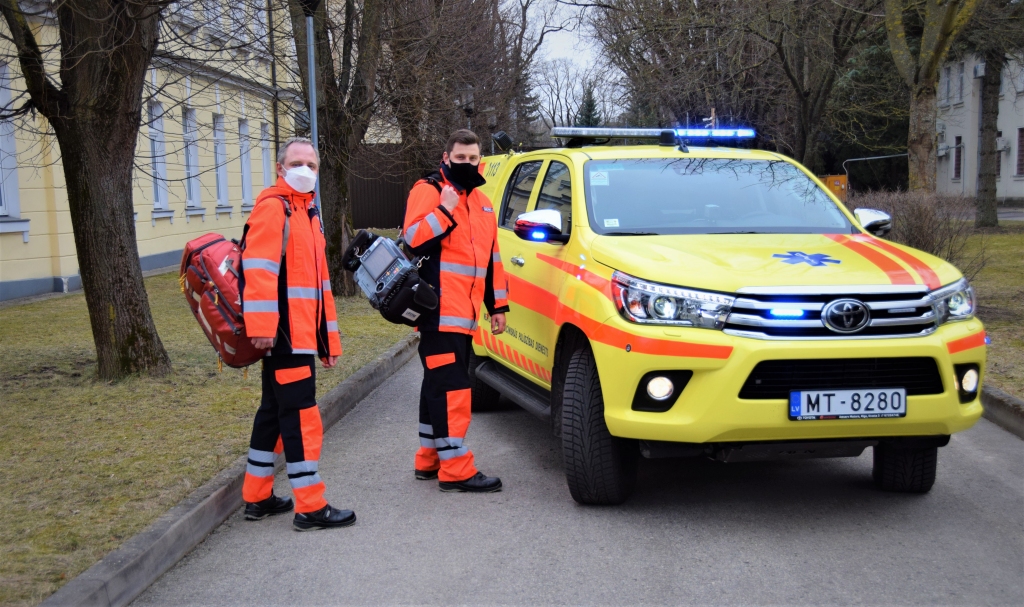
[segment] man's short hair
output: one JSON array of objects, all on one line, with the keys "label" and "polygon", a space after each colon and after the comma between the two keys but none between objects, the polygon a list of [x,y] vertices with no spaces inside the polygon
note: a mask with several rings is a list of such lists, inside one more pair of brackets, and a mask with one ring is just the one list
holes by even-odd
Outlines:
[{"label": "man's short hair", "polygon": [[472,130],[466,129],[459,129],[450,135],[445,148],[445,152],[450,154],[452,151],[456,143],[467,145],[476,145],[480,148],[480,139]]},{"label": "man's short hair", "polygon": [[318,165],[320,161],[319,154],[312,142],[309,138],[301,137],[292,137],[285,141],[283,145],[279,149],[277,157],[277,162],[283,166],[285,162],[288,148],[294,144],[305,144],[313,147]]}]

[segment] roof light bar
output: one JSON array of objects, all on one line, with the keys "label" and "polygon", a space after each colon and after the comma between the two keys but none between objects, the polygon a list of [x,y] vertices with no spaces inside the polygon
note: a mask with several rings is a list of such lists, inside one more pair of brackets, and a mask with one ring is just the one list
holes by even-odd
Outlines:
[{"label": "roof light bar", "polygon": [[679,137],[696,138],[718,138],[727,139],[752,138],[756,135],[753,129],[741,128],[689,129],[685,128],[669,129],[645,128],[616,128],[594,127],[553,127],[552,132],[552,137],[569,138],[620,138],[643,139],[659,139],[664,130],[673,130]]}]

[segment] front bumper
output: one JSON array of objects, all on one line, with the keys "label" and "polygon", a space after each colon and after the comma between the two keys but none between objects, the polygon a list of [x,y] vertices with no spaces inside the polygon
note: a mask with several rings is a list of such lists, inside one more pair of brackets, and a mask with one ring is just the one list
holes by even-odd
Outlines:
[{"label": "front bumper", "polygon": [[[963,348],[964,343],[975,343],[985,329],[978,319],[944,325],[930,335],[922,337],[875,339],[839,339],[827,341],[771,341],[725,335],[719,331],[642,326],[614,317],[605,322],[642,339],[671,340],[733,347],[727,358],[684,357],[649,354],[592,341],[604,398],[606,423],[614,436],[651,440],[692,443],[828,439],[837,438],[947,435],[970,428],[983,413],[979,398],[962,405],[955,386],[954,364],[975,363],[985,373],[985,345]],[[788,400],[741,400],[739,391],[755,366],[765,360],[870,358],[932,357],[938,366],[943,386],[942,394],[907,396],[907,416],[900,418],[793,421],[788,418]],[[694,374],[670,410],[658,413],[632,410],[632,401],[641,377],[650,371],[689,370]]]}]

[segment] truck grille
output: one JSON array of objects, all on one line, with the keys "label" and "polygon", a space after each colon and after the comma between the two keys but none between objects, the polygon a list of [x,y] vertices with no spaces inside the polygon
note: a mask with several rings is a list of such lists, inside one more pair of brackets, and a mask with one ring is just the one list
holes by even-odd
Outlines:
[{"label": "truck grille", "polygon": [[[757,288],[741,289],[723,328],[727,334],[743,337],[773,340],[820,340],[913,337],[930,334],[936,330],[938,314],[935,301],[928,296],[926,286],[898,286]],[[830,304],[842,300],[850,300],[867,308],[869,321],[859,330],[842,333],[829,328],[823,317]],[[793,316],[779,315],[779,311]]]},{"label": "truck grille", "polygon": [[938,394],[944,391],[936,360],[926,357],[896,358],[810,359],[779,360],[761,361],[748,377],[739,394],[740,399],[788,399],[791,390],[864,389],[869,388],[905,388],[908,396]]}]

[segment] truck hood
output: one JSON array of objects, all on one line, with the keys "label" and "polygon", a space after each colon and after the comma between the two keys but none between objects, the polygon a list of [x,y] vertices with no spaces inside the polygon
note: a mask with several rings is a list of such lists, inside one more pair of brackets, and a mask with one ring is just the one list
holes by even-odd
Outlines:
[{"label": "truck hood", "polygon": [[745,287],[781,286],[885,285],[926,285],[931,289],[951,283],[962,276],[954,266],[929,254],[867,235],[777,234],[718,234],[709,235],[597,236],[591,244],[595,261],[639,278],[661,283],[725,292],[735,292]]}]

